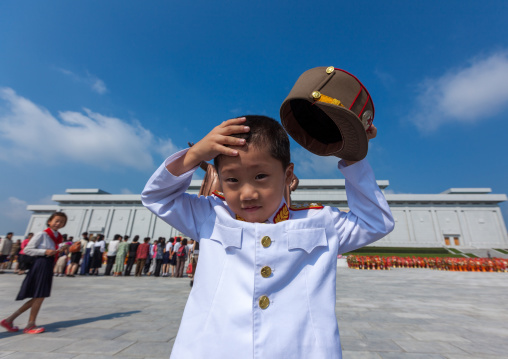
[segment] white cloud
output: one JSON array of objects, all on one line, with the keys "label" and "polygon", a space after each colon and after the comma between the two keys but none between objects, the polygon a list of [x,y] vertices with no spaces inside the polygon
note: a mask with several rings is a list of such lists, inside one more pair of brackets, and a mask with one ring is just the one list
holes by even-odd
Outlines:
[{"label": "white cloud", "polygon": [[[14,236],[22,236],[25,232],[31,216],[31,212],[26,210],[28,203],[27,201],[12,196],[0,201],[0,228],[3,228],[7,232],[11,231],[14,232]],[[56,203],[51,200],[51,196],[46,196],[30,204],[40,204],[55,205]],[[4,235],[6,233],[0,233],[0,237]]]},{"label": "white cloud", "polygon": [[19,199],[15,197],[10,197],[1,203],[1,211],[3,215],[11,219],[15,219],[22,215],[25,216],[26,212],[27,202],[23,200]]},{"label": "white cloud", "polygon": [[90,81],[92,90],[100,94],[103,94],[107,92],[107,89],[105,83],[101,79],[95,78],[91,78]]},{"label": "white cloud", "polygon": [[[30,217],[30,213],[26,210],[27,202],[23,200],[19,199],[15,197],[10,197],[0,202],[0,228],[4,228],[6,233],[11,231],[13,231],[15,236],[20,235],[25,234],[21,232],[24,227],[25,229]],[[0,233],[2,237],[5,233]]]},{"label": "white cloud", "polygon": [[117,118],[105,116],[86,109],[81,113],[69,111],[59,113],[58,120],[49,111],[18,95],[11,88],[0,88],[0,161],[15,163],[35,161],[52,164],[58,164],[71,161],[105,168],[114,167],[127,167],[141,170],[150,168],[154,165],[151,151],[160,150],[158,145],[155,149],[155,144],[164,143],[169,155],[177,146],[173,146],[171,140],[162,141],[153,137],[151,132],[145,129],[138,123],[127,123]]},{"label": "white cloud", "polygon": [[438,78],[425,80],[420,86],[416,107],[411,115],[411,119],[421,131],[431,131],[446,123],[473,123],[489,119],[500,113],[504,109],[508,107],[508,52],[504,51],[492,55],[488,57],[478,58],[470,62],[468,66],[452,70]]},{"label": "white cloud", "polygon": [[167,139],[165,140],[159,139],[156,144],[154,150],[156,152],[162,156],[163,158],[167,158],[170,155],[180,150],[176,145],[174,145],[171,139]]},{"label": "white cloud", "polygon": [[332,176],[337,176],[339,173],[337,167],[338,162],[340,159],[334,156],[317,156],[308,151],[301,148],[298,148],[292,151],[291,156],[292,162],[295,163],[295,174],[299,179],[316,178],[326,178]]},{"label": "white cloud", "polygon": [[395,78],[390,74],[381,70],[376,69],[374,72],[374,73],[380,80],[385,87],[389,88],[394,86],[396,82]]},{"label": "white cloud", "polygon": [[105,82],[94,75],[86,71],[86,76],[81,76],[76,74],[71,71],[64,69],[60,68],[57,70],[65,75],[71,77],[74,81],[78,82],[83,83],[90,87],[92,91],[102,95],[108,92]]}]

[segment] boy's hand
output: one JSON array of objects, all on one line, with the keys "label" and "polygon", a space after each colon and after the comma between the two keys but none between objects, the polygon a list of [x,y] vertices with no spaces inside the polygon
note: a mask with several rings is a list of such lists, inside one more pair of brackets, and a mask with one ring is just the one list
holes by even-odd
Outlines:
[{"label": "boy's hand", "polygon": [[238,156],[238,151],[226,146],[241,146],[245,144],[245,139],[229,136],[233,134],[244,133],[251,131],[249,127],[241,124],[247,120],[243,117],[225,121],[216,127],[197,143],[191,147],[185,155],[174,161],[167,166],[168,171],[174,175],[178,176],[188,171],[197,166],[204,161],[208,161],[219,155]]},{"label": "boy's hand", "polygon": [[[377,136],[377,128],[373,125],[371,125],[369,129],[366,132],[368,140],[369,141]],[[347,166],[351,165],[359,161],[352,161],[344,160]]]},{"label": "boy's hand", "polygon": [[368,130],[366,132],[368,140],[375,138],[377,135],[377,128],[372,124]]},{"label": "boy's hand", "polygon": [[201,140],[197,143],[188,151],[187,156],[192,156],[196,163],[196,165],[203,161],[208,161],[221,154],[225,155],[234,156],[238,155],[238,151],[226,146],[241,146],[245,144],[245,140],[231,136],[229,135],[249,132],[249,127],[241,125],[247,119],[243,118],[236,118],[225,121],[216,127]]}]

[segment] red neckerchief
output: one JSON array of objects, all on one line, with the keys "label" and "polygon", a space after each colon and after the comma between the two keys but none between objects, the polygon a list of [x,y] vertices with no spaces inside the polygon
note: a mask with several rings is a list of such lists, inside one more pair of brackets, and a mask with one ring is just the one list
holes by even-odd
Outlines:
[{"label": "red neckerchief", "polygon": [[58,250],[58,246],[61,242],[62,244],[62,236],[58,231],[58,237],[55,237],[55,236],[52,230],[49,227],[44,230],[53,241],[55,245],[55,250]]}]

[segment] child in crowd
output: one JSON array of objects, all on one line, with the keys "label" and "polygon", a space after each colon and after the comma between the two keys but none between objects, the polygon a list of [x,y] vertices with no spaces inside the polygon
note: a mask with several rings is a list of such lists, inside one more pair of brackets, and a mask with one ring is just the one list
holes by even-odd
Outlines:
[{"label": "child in crowd", "polygon": [[26,276],[22,284],[16,300],[22,300],[26,298],[32,298],[24,304],[10,316],[2,320],[0,324],[2,326],[10,332],[16,332],[20,329],[12,324],[16,318],[27,310],[31,309],[28,323],[23,332],[29,334],[39,334],[46,330],[42,327],[36,327],[36,320],[38,313],[45,298],[50,296],[53,276],[53,268],[55,255],[58,255],[58,246],[63,240],[62,235],[57,231],[64,227],[67,221],[67,215],[62,212],[55,212],[49,218],[47,222],[48,229],[36,234],[30,241],[24,250],[27,255],[34,256],[34,261],[31,269]]},{"label": "child in crowd", "polygon": [[[288,208],[283,194],[293,177],[293,165],[290,161],[289,138],[278,121],[262,116],[249,116],[223,122],[192,147],[170,156],[150,178],[142,194],[143,205],[181,232],[200,243],[200,262],[172,352],[171,358],[341,358],[341,347],[335,311],[337,255],[364,246],[381,238],[393,229],[394,222],[385,198],[376,183],[372,170],[365,159],[357,163],[341,160],[338,166],[346,179],[346,188],[350,212],[343,212],[336,208],[317,205]],[[223,191],[207,197],[185,194],[194,172],[202,162],[213,159]],[[367,133],[369,138],[375,138],[377,130],[373,125]]]}]

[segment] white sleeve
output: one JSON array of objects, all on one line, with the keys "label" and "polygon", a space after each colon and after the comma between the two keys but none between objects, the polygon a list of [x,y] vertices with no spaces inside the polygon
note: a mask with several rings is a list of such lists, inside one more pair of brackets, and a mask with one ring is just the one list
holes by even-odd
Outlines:
[{"label": "white sleeve", "polygon": [[339,168],[345,177],[347,199],[350,210],[348,213],[341,212],[337,210],[335,224],[336,228],[339,233],[339,253],[346,253],[364,246],[382,238],[393,230],[394,226],[394,221],[388,204],[383,194],[377,184],[371,167],[365,159],[349,166],[344,166],[341,160],[339,164]]},{"label": "white sleeve", "polygon": [[32,256],[44,256],[46,251],[46,249],[39,249],[38,247],[41,243],[43,239],[43,232],[38,232],[40,233],[35,234],[30,240],[24,250],[25,254]]},{"label": "white sleeve", "polygon": [[148,181],[141,195],[142,202],[145,207],[169,224],[187,236],[194,238],[199,238],[199,231],[203,223],[209,216],[213,210],[210,197],[192,195],[185,193],[191,181],[193,173],[196,171],[197,167],[179,176],[175,176],[166,169],[167,164],[182,156],[188,149],[176,153],[168,158],[155,172]]}]

